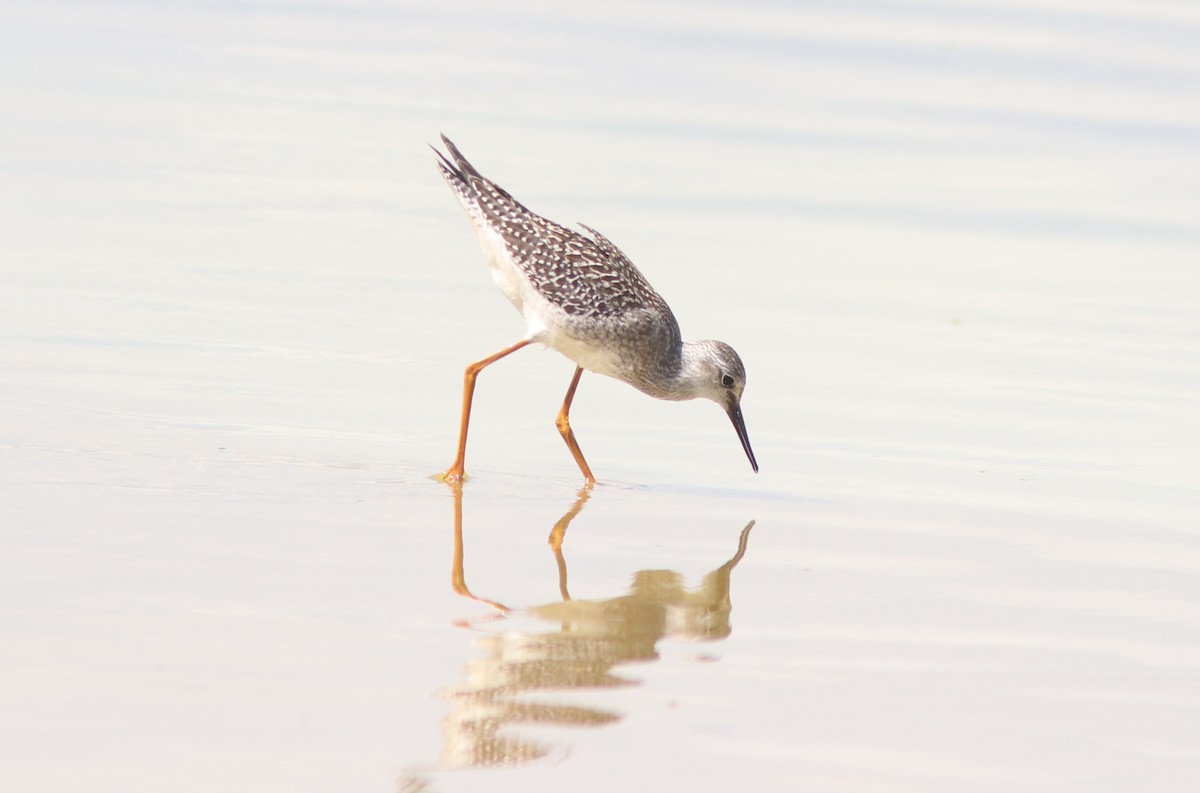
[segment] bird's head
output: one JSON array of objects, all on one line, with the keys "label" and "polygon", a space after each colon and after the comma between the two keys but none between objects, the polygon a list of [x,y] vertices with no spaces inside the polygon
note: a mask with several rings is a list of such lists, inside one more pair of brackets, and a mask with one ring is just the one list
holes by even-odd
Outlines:
[{"label": "bird's head", "polygon": [[746,380],[745,368],[739,356],[729,345],[719,341],[707,340],[684,344],[685,354],[684,367],[692,396],[712,400],[723,408],[732,422],[753,469],[757,474],[758,466],[751,448],[740,407],[740,403]]}]

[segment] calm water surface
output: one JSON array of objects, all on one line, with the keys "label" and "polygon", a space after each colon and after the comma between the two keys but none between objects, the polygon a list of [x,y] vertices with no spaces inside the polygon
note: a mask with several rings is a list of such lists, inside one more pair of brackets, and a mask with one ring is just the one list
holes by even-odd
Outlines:
[{"label": "calm water surface", "polygon": [[[1185,4],[1098,2],[615,4],[567,9],[546,4],[53,2],[0,10],[0,392],[0,781],[11,790],[481,790],[1192,791],[1200,774],[1200,312],[1200,14]],[[656,402],[617,382],[585,374],[571,420],[601,486],[586,494],[552,423],[573,368],[558,354],[526,349],[481,376],[463,492],[429,479],[452,455],[463,365],[517,340],[524,325],[492,284],[467,221],[437,175],[426,145],[441,132],[534,211],[595,226],[625,249],[671,303],[687,338],[720,338],[737,347],[749,370],[743,407],[762,473],[752,474],[726,418],[712,404]]]}]

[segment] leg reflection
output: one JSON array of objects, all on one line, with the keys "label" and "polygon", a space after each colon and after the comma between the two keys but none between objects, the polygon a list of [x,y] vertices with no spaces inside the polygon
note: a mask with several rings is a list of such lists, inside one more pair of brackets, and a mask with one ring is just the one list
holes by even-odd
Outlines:
[{"label": "leg reflection", "polygon": [[548,538],[548,542],[555,556],[558,569],[560,595],[564,601],[570,600],[567,582],[567,569],[565,559],[562,552],[562,544],[566,531],[570,524],[580,512],[591,494],[591,485],[586,485],[579,491],[576,501],[570,510],[559,519],[552,529]]},{"label": "leg reflection", "polygon": [[[451,581],[453,591],[457,594],[495,609],[499,615],[507,614],[510,610],[502,604],[473,594],[467,586],[464,567],[463,514],[463,488],[461,482],[447,482],[452,491],[454,512],[453,531],[453,551]],[[585,485],[579,492],[573,505],[554,525],[547,540],[557,562],[560,594],[564,601],[570,599],[567,581],[567,567],[562,551],[562,543],[570,523],[576,518],[591,495],[592,485]]]},{"label": "leg reflection", "polygon": [[[610,598],[575,600],[570,597],[562,548],[566,531],[592,495],[586,486],[550,531],[548,541],[557,562],[561,600],[521,610],[524,618],[507,622],[501,631],[482,629],[474,645],[480,654],[466,666],[462,682],[440,693],[450,705],[443,723],[443,748],[438,768],[495,767],[530,762],[566,749],[561,741],[547,740],[546,728],[599,727],[623,719],[620,710],[555,700],[555,694],[576,689],[600,690],[641,685],[629,663],[656,660],[660,641],[717,642],[730,635],[730,575],[745,556],[753,521],[741,530],[734,555],[690,587],[681,573],[667,569],[644,569],[635,573],[623,593]],[[492,607],[500,618],[510,612],[504,605],[473,595],[465,582],[462,525],[462,490],[454,489],[454,554],[452,582],[455,593]],[[521,726],[538,726],[541,737],[522,735]]]},{"label": "leg reflection", "polygon": [[497,602],[478,597],[471,592],[466,584],[464,568],[464,547],[462,529],[462,517],[463,513],[462,496],[462,482],[457,482],[448,483],[452,491],[454,512],[453,531],[453,553],[451,577],[452,590],[457,594],[488,606],[496,610],[499,616],[508,613],[509,609],[503,605]]}]

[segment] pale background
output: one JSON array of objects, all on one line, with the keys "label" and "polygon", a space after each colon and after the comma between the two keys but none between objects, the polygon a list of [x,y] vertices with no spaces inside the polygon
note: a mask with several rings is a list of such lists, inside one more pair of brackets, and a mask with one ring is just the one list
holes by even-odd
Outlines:
[{"label": "pale background", "polygon": [[[745,3],[73,2],[8,2],[0,18],[0,786],[21,791],[677,791],[1196,791],[1200,776],[1200,10],[1191,2],[1072,0]],[[468,223],[436,172],[427,146],[441,132],[534,211],[595,226],[624,249],[672,304],[687,338],[723,338],[746,360],[745,416],[763,472],[752,474],[726,418],[711,403],[660,404],[621,384],[585,374],[571,418],[600,482],[565,536],[563,563],[581,610],[563,630],[558,566],[544,540],[575,502],[580,477],[552,425],[573,366],[555,353],[524,350],[481,376],[462,508],[467,580],[474,593],[514,609],[504,617],[451,591],[453,498],[432,478],[452,457],[463,365],[518,339],[523,324],[492,284]],[[644,574],[676,595],[624,601],[636,573],[653,569],[683,576]],[[702,578],[730,560],[751,519],[744,555],[722,583],[700,592]]]}]

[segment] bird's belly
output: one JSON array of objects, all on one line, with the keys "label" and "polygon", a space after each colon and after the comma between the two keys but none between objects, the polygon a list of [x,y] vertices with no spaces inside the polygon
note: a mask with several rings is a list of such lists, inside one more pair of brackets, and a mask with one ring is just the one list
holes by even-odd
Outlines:
[{"label": "bird's belly", "polygon": [[583,368],[589,371],[623,380],[624,369],[619,352],[613,349],[599,346],[593,343],[581,341],[564,333],[551,333],[546,339],[547,345],[559,352]]},{"label": "bird's belly", "polygon": [[492,273],[493,280],[518,311],[524,311],[523,290],[524,278],[518,271],[502,239],[496,234],[486,229],[479,229],[479,237],[486,260]]}]

